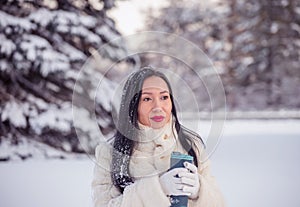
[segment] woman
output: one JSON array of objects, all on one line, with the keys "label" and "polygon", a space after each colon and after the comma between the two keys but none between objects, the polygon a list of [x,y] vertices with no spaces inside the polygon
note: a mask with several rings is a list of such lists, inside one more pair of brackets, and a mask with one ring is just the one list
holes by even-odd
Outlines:
[{"label": "woman", "polygon": [[[112,144],[106,143],[100,143],[96,149],[96,156],[97,162],[94,172],[94,178],[92,183],[94,207],[99,207],[103,206],[120,207],[136,206],[139,207],[168,207],[171,205],[170,200],[170,195],[183,195],[188,196],[188,207],[220,207],[224,206],[221,194],[217,187],[214,179],[210,174],[209,165],[209,161],[201,162],[204,157],[204,144],[199,136],[183,127],[178,120],[170,83],[165,76],[160,72],[156,71],[149,67],[145,67],[131,75],[128,79],[124,87],[120,107],[117,131]],[[184,163],[184,167],[170,170],[170,156],[173,151],[180,152],[192,156],[194,161],[192,164],[187,162]]]}]

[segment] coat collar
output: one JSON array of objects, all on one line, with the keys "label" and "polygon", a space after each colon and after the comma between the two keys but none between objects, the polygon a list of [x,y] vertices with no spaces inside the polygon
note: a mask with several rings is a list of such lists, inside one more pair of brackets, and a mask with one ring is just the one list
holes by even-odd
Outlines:
[{"label": "coat collar", "polygon": [[140,142],[136,145],[130,160],[130,173],[133,177],[137,178],[157,174],[159,174],[168,170],[170,166],[170,156],[172,152],[176,149],[177,141],[177,134],[174,121],[172,119],[163,127],[159,129],[153,129],[149,127],[139,124],[140,128],[139,134],[139,138]]},{"label": "coat collar", "polygon": [[163,127],[158,129],[154,129],[150,127],[144,125],[139,122],[138,124],[139,126],[138,135],[138,139],[140,143],[145,143],[155,141],[153,142],[159,141],[162,137],[166,137],[167,135],[169,138],[174,131],[174,122],[172,116],[171,117],[168,123]]}]

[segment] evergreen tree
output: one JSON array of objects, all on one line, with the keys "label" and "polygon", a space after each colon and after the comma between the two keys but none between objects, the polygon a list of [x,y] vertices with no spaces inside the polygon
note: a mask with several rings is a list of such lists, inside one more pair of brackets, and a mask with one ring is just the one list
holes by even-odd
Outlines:
[{"label": "evergreen tree", "polygon": [[[21,0],[0,1],[0,109],[1,116],[0,129],[0,144],[16,145],[31,142],[42,142],[61,150],[69,152],[82,152],[87,149],[91,154],[99,138],[92,136],[88,130],[82,132],[86,138],[79,143],[73,124],[72,107],[72,95],[75,82],[79,71],[89,56],[103,45],[120,36],[114,25],[114,21],[107,16],[106,12],[114,6],[114,0],[87,1],[83,0],[59,0],[43,1]],[[103,78],[103,82],[107,87],[96,93],[104,93],[106,98],[96,98],[96,113],[98,115],[99,127],[105,135],[111,133],[114,126],[110,115],[111,111],[109,94],[115,86],[110,80]],[[124,51],[124,45],[108,45],[101,55],[116,61],[119,57],[120,52]],[[91,89],[96,89],[101,73],[93,69],[92,73],[85,71],[83,76]],[[74,91],[78,96],[82,96],[82,106],[94,100],[88,91]],[[77,110],[82,110],[82,121],[87,127],[92,120],[91,115],[79,107]],[[30,150],[23,153],[22,158],[32,156]],[[10,159],[5,157],[1,159]]]}]

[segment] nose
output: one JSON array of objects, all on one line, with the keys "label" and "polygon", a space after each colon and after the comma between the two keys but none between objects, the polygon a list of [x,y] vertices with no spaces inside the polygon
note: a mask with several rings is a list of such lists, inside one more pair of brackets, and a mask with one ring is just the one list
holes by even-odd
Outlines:
[{"label": "nose", "polygon": [[155,99],[153,106],[153,112],[158,112],[162,111],[162,107],[161,103],[159,99]]}]

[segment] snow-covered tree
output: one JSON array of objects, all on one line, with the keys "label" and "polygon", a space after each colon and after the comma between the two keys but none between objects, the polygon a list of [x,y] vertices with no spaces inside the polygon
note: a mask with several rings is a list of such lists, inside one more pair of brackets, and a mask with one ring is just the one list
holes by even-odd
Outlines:
[{"label": "snow-covered tree", "polygon": [[[169,7],[163,8],[158,16],[149,16],[148,21],[148,29],[157,30],[174,33],[182,36],[195,43],[208,54],[213,61],[221,77],[225,87],[227,98],[227,104],[230,109],[240,109],[244,110],[259,109],[278,109],[282,108],[295,109],[300,109],[300,90],[300,50],[300,2],[296,0],[266,0],[262,1],[256,0],[244,0],[240,1],[232,0],[227,1],[223,0],[201,2],[184,0],[182,1],[170,0]],[[191,58],[198,59],[191,54]]]},{"label": "snow-covered tree", "polygon": [[[260,99],[259,108],[266,108],[270,107],[275,108],[283,107],[290,108],[300,108],[299,90],[294,90],[300,86],[300,2],[292,0],[280,1],[267,0],[263,1],[251,0],[253,1],[232,1],[230,7],[231,13],[230,17],[232,21],[228,21],[227,26],[231,31],[228,37],[232,46],[230,53],[230,60],[228,64],[228,68],[233,77],[231,77],[236,85],[240,86],[243,90],[236,94],[247,98],[241,102],[235,97],[236,104],[248,106],[245,102],[255,104],[252,98]],[[231,92],[236,92],[236,89]]]},{"label": "snow-covered tree", "polygon": [[[114,21],[106,15],[107,10],[114,6],[114,0],[98,0],[93,1],[77,0],[55,0],[43,1],[21,0],[7,0],[0,2],[0,106],[1,119],[0,124],[0,146],[4,144],[15,145],[31,141],[45,143],[60,150],[68,152],[82,152],[86,150],[91,153],[98,140],[90,134],[89,130],[82,129],[86,139],[79,142],[73,125],[72,106],[72,97],[74,86],[78,73],[89,56],[103,45],[120,36],[119,32],[115,29]],[[111,119],[110,92],[115,86],[109,79],[103,78],[104,87],[96,92],[106,94],[101,98],[96,98],[96,113],[98,117],[100,130],[106,135],[112,132],[114,126]],[[103,76],[98,70],[84,71],[82,76],[87,82],[81,89],[73,92],[82,98],[81,106],[73,106],[78,110],[82,110],[81,120],[87,127],[92,120],[90,114],[80,107],[94,100],[92,90],[97,88],[99,77]],[[109,44],[102,52],[101,56],[115,60],[119,59],[120,54],[124,53],[124,45]],[[23,153],[22,157],[32,156],[30,151]],[[4,155],[0,159],[10,159]]]}]

